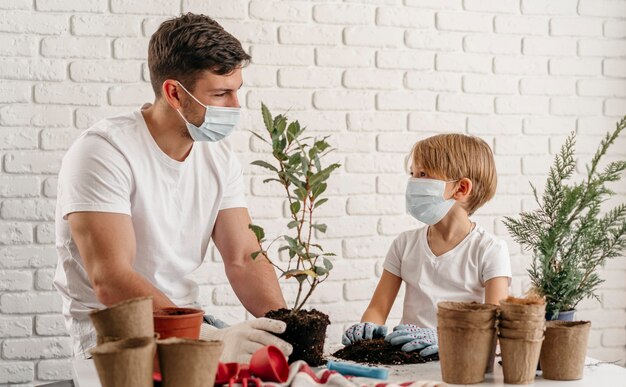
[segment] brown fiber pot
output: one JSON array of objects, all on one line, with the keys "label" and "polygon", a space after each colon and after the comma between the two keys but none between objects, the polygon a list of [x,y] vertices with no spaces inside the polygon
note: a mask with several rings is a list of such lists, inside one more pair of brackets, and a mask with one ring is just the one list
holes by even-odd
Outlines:
[{"label": "brown fiber pot", "polygon": [[93,357],[94,362],[102,387],[153,387],[153,359],[155,355],[156,345],[156,341],[154,337],[134,337],[105,343],[97,346],[90,351]]},{"label": "brown fiber pot", "polygon": [[589,333],[591,325],[590,321],[550,321],[546,322],[545,340],[541,350],[540,359],[541,366],[544,378],[554,380],[575,380],[583,378],[583,373],[588,340]]},{"label": "brown fiber pot", "polygon": [[124,301],[103,309],[91,312],[89,316],[97,332],[97,343],[102,344],[108,341],[136,337],[152,337],[154,330],[152,315],[153,304],[151,297],[141,297]]},{"label": "brown fiber pot", "polygon": [[194,340],[182,338],[171,338],[157,341],[159,358],[161,363],[162,383],[163,387],[192,386],[213,386],[215,381],[216,373],[220,356],[222,352],[224,344],[220,341],[212,341]]},{"label": "brown fiber pot", "polygon": [[495,341],[496,329],[448,328],[442,327],[438,329],[439,343],[439,355],[442,378],[444,382],[454,384],[474,384],[482,382],[492,356]]}]

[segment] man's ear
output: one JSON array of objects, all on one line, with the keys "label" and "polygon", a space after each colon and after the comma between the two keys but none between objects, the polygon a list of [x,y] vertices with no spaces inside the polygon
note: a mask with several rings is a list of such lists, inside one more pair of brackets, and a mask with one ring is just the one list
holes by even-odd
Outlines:
[{"label": "man's ear", "polygon": [[182,89],[175,80],[166,79],[162,85],[161,95],[165,100],[174,110],[178,110],[181,106],[180,93]]},{"label": "man's ear", "polygon": [[471,180],[467,178],[463,178],[458,181],[456,186],[456,190],[453,196],[454,199],[458,201],[466,198],[470,195],[472,191],[473,185]]}]

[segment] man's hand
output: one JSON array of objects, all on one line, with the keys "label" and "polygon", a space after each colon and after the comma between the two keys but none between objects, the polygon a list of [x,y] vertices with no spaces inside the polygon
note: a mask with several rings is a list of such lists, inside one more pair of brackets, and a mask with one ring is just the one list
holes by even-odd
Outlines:
[{"label": "man's hand", "polygon": [[265,346],[269,345],[273,345],[277,347],[287,356],[291,354],[293,349],[291,345],[274,335],[273,333],[283,333],[286,328],[286,324],[281,321],[264,318],[257,319],[240,323],[227,328],[217,329],[207,324],[202,324],[200,338],[204,340],[221,340],[224,344],[224,349],[220,358],[221,362],[235,362],[248,364],[253,353]]},{"label": "man's hand", "polygon": [[369,322],[365,322],[352,325],[345,331],[342,337],[342,344],[347,345],[353,344],[356,342],[366,340],[370,340],[374,338],[379,338],[384,337],[387,333],[387,327],[379,325],[374,323]]},{"label": "man's hand", "polygon": [[394,327],[393,332],[385,337],[385,341],[389,342],[393,345],[402,345],[401,350],[407,352],[411,352],[417,350],[422,350],[418,353],[423,357],[438,353],[438,341],[437,330],[430,328],[419,328],[412,324],[405,324]]}]

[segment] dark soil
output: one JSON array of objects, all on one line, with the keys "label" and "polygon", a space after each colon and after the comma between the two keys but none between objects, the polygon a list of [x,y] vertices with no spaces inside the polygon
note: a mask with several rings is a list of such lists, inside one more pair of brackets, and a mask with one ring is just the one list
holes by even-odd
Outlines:
[{"label": "dark soil", "polygon": [[299,360],[304,360],[311,366],[318,366],[324,364],[325,360],[323,356],[323,351],[327,327],[330,323],[328,316],[314,309],[310,311],[305,310],[301,310],[295,313],[288,309],[281,309],[268,312],[266,317],[283,321],[288,325],[285,332],[277,336],[293,345],[293,351],[289,358],[289,363]]},{"label": "dark soil", "polygon": [[350,345],[332,354],[332,356],[342,359],[347,360],[375,365],[377,364],[388,365],[411,364],[424,363],[439,360],[438,354],[425,357],[421,357],[417,351],[409,352],[403,352],[400,346],[393,346],[381,338],[370,340],[360,341]]},{"label": "dark soil", "polygon": [[180,308],[175,308],[167,309],[169,308],[165,308],[163,309],[159,309],[154,311],[154,316],[168,316],[183,315],[194,314],[198,313],[198,310],[194,309]]}]

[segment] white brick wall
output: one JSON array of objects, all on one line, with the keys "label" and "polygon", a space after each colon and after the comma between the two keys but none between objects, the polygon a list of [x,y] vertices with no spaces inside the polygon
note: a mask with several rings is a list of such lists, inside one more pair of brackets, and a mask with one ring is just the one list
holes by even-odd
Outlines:
[{"label": "white brick wall", "polygon": [[[579,149],[587,161],[601,137],[626,110],[626,0],[352,0],[348,1],[190,0],[175,1],[85,0],[22,0],[0,2],[0,384],[28,384],[70,378],[70,345],[59,313],[61,300],[50,284],[56,263],[53,221],[56,175],[64,152],[78,133],[100,118],[128,111],[152,99],[145,62],[148,38],[163,19],[183,11],[203,12],[214,17],[243,42],[254,58],[244,73],[245,87],[239,96],[245,109],[240,132],[232,136],[243,163],[265,156],[263,147],[243,130],[261,126],[258,110],[262,100],[276,112],[286,111],[319,134],[333,134],[334,160],[344,164],[329,189],[332,199],[320,213],[330,229],[322,238],[328,250],[338,253],[332,279],[321,287],[310,304],[330,314],[329,343],[337,343],[344,326],[359,319],[375,286],[388,245],[397,233],[416,224],[403,211],[403,159],[413,141],[438,132],[459,131],[482,136],[494,147],[500,178],[497,197],[476,214],[477,221],[509,242],[514,273],[513,292],[519,294],[528,283],[524,272],[530,261],[509,239],[500,219],[533,206],[528,181],[541,185],[551,158],[571,129],[580,132]],[[606,280],[599,293],[602,302],[584,301],[577,316],[593,320],[589,355],[624,364],[626,337],[626,257],[611,261],[601,273]],[[239,305],[223,274],[219,255],[211,248],[212,258],[193,276],[201,285],[201,303],[230,323],[249,317]],[[274,197],[278,189],[262,184],[263,172],[246,165],[246,182],[252,214],[274,234],[284,228],[285,202]],[[625,141],[621,140],[611,157],[626,157]],[[399,320],[401,303],[397,302],[389,325]],[[626,183],[616,187],[621,202],[626,196]],[[293,299],[293,287],[284,284],[286,298]]]}]

